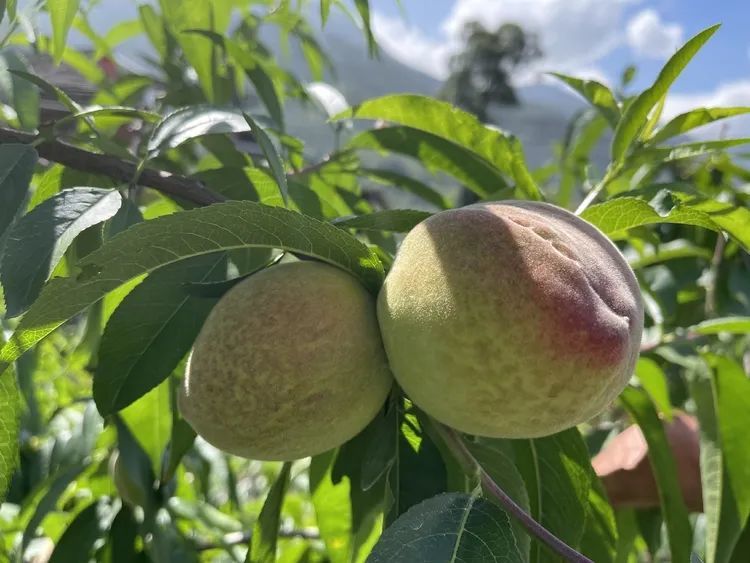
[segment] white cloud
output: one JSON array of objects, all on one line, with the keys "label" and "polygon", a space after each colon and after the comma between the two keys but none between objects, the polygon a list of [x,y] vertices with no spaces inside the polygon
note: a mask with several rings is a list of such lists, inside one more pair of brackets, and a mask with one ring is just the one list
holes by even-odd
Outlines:
[{"label": "white cloud", "polygon": [[374,17],[376,33],[385,51],[401,62],[437,78],[443,78],[447,75],[449,56],[460,48],[462,28],[469,22],[478,21],[490,29],[505,23],[517,23],[526,30],[538,35],[544,56],[533,65],[532,72],[521,78],[520,82],[531,82],[540,71],[553,69],[560,72],[575,73],[584,72],[589,76],[603,77],[603,73],[597,66],[597,61],[626,41],[622,30],[626,7],[641,0],[532,0],[456,0],[450,13],[442,23],[440,37],[434,38],[396,18],[388,18],[376,13]]},{"label": "white cloud", "polygon": [[653,58],[666,58],[673,54],[683,41],[683,29],[679,24],[663,22],[656,11],[652,9],[644,9],[634,16],[628,23],[626,33],[628,44],[637,55]]}]

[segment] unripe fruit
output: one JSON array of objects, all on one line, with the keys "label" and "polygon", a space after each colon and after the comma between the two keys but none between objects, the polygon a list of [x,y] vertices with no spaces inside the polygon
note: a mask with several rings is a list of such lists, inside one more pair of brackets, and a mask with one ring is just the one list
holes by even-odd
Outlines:
[{"label": "unripe fruit", "polygon": [[643,321],[643,308],[636,277],[616,247],[593,226],[570,213],[548,204],[520,200],[478,204],[438,213],[420,224],[405,237],[378,299],[378,316],[389,361],[396,379],[416,405],[441,422],[467,433],[489,437],[526,438],[548,435],[583,422],[598,413],[617,396],[630,378],[639,350]]},{"label": "unripe fruit", "polygon": [[198,434],[215,446],[232,454],[259,460],[292,460],[321,453],[340,445],[360,432],[374,417],[383,404],[393,383],[378,330],[374,300],[352,276],[335,267],[315,262],[294,262],[271,267],[237,284],[215,306],[197,338],[188,364],[180,398],[180,411]]},{"label": "unripe fruit", "polygon": [[143,487],[130,473],[121,459],[119,450],[114,450],[109,461],[109,465],[110,475],[115,484],[116,489],[122,500],[131,506],[145,506],[147,499],[147,492]]}]

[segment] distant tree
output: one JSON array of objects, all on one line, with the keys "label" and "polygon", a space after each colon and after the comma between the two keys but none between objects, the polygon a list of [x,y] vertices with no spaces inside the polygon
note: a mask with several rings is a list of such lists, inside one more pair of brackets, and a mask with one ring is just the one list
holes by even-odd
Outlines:
[{"label": "distant tree", "polygon": [[516,24],[503,24],[493,31],[487,30],[481,23],[471,22],[465,26],[463,34],[465,45],[464,49],[450,60],[451,73],[441,92],[441,97],[474,114],[481,120],[486,121],[488,109],[492,104],[514,105],[519,102],[510,79],[513,72],[523,65],[541,56],[542,53],[535,35],[526,32]]}]

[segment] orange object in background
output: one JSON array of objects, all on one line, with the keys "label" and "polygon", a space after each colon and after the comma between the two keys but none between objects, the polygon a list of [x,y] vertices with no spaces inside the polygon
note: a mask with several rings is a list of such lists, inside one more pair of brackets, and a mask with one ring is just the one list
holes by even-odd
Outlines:
[{"label": "orange object in background", "polygon": [[[629,508],[650,508],[659,506],[659,496],[654,476],[648,457],[648,445],[638,425],[631,425],[608,443],[592,460],[592,464],[597,474],[601,479],[612,505],[616,507]],[[668,442],[677,466],[677,476],[687,508],[692,512],[701,512],[703,508],[699,455],[699,445],[698,422],[696,418],[684,413],[675,413],[673,420],[664,424]]]}]

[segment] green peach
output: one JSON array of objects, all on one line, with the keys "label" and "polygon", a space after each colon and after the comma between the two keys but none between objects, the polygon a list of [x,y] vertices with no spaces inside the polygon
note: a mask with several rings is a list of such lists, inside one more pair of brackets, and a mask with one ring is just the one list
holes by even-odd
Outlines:
[{"label": "green peach", "polygon": [[282,263],[254,275],[236,285],[214,307],[197,338],[187,367],[180,397],[180,411],[199,435],[218,448],[235,455],[262,460],[292,460],[321,453],[340,445],[360,432],[375,417],[393,384],[379,333],[373,298],[353,277],[336,267],[316,262]]},{"label": "green peach", "polygon": [[637,280],[621,253],[598,229],[567,211],[545,203],[521,201],[504,201],[478,204],[438,213],[420,224],[405,237],[378,298],[378,317],[387,353],[395,378],[415,404],[438,420],[462,432],[489,437],[528,438],[549,435],[582,422],[598,414],[618,395],[630,378],[637,358],[643,325],[643,307]]}]

